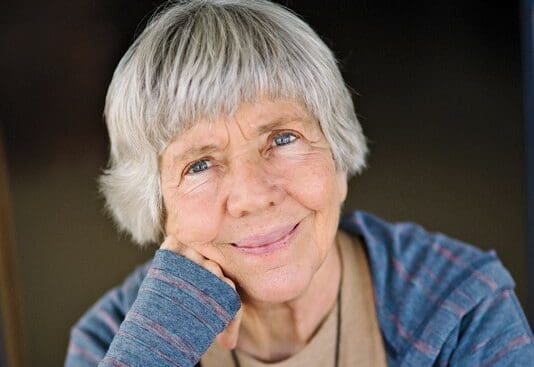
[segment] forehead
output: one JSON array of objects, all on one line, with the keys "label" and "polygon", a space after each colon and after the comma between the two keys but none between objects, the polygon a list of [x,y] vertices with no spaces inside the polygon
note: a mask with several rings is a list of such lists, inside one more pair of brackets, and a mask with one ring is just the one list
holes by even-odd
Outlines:
[{"label": "forehead", "polygon": [[263,126],[277,121],[281,123],[293,120],[311,120],[313,119],[311,115],[301,103],[290,101],[271,101],[267,100],[254,103],[248,103],[242,104],[231,118],[243,129],[258,130]]},{"label": "forehead", "polygon": [[245,138],[253,138],[283,127],[298,127],[302,129],[311,129],[318,125],[313,123],[315,119],[301,103],[290,101],[261,101],[259,102],[242,104],[233,115],[220,117],[212,120],[201,119],[190,128],[176,136],[166,148],[163,155],[170,154],[176,159],[184,159],[201,151],[222,149],[228,142],[230,130],[238,129]]}]

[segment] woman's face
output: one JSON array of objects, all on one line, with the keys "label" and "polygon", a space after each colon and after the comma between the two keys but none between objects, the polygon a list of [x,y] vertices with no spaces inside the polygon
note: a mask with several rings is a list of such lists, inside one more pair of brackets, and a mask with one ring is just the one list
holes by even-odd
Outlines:
[{"label": "woman's face", "polygon": [[201,121],[171,142],[161,155],[160,164],[163,199],[167,215],[165,226],[166,233],[218,263],[225,274],[236,282],[242,297],[256,301],[281,302],[292,300],[303,293],[333,246],[341,205],[345,198],[347,189],[346,174],[337,171],[328,144],[317,121],[313,119],[302,105],[296,102],[263,100],[252,104],[242,104],[234,116],[221,118],[215,122]]}]

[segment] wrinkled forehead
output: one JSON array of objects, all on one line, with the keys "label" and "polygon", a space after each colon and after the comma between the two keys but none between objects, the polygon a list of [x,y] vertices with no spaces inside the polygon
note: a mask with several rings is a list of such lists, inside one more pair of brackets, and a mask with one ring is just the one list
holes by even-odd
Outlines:
[{"label": "wrinkled forehead", "polygon": [[211,121],[207,121],[204,126],[198,125],[201,129],[212,130],[225,128],[228,130],[235,126],[245,138],[252,138],[269,132],[275,129],[282,128],[289,124],[299,122],[303,124],[308,124],[316,119],[311,115],[302,102],[287,99],[277,100],[263,98],[251,103],[243,103],[238,106],[234,113],[219,118]]}]

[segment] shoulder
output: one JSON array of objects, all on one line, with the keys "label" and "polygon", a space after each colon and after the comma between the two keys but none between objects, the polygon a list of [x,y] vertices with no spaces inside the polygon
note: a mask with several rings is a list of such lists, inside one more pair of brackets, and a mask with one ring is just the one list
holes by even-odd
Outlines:
[{"label": "shoulder", "polygon": [[341,227],[346,231],[360,237],[365,246],[372,275],[377,308],[377,315],[389,354],[396,359],[419,361],[419,357],[436,361],[453,334],[457,333],[466,318],[478,305],[511,291],[515,285],[511,276],[501,263],[493,251],[485,252],[470,245],[437,232],[430,232],[415,223],[389,223],[379,218],[364,212],[353,212],[341,220]]},{"label": "shoulder", "polygon": [[450,290],[458,288],[462,281],[468,279],[476,281],[482,294],[495,292],[498,288],[507,287],[514,287],[514,283],[509,273],[501,264],[494,251],[485,252],[471,245],[447,236],[438,232],[429,232],[419,225],[412,222],[390,223],[368,213],[356,211],[343,218],[341,227],[354,235],[359,235],[364,242],[375,277],[378,286],[383,283],[386,276],[390,281],[395,280],[400,286],[408,281],[421,282],[428,286],[439,286],[441,293],[447,293],[446,288]]},{"label": "shoulder", "polygon": [[400,286],[408,281],[423,282],[428,286],[439,286],[441,293],[447,293],[446,288],[450,290],[456,288],[463,280],[470,279],[476,280],[481,293],[494,292],[500,287],[514,287],[514,282],[493,251],[486,252],[466,243],[449,237],[439,232],[429,232],[419,225],[412,222],[390,223],[368,213],[357,211],[343,218],[340,226],[354,235],[359,235],[364,242],[374,274],[378,286],[386,280],[395,280]]}]

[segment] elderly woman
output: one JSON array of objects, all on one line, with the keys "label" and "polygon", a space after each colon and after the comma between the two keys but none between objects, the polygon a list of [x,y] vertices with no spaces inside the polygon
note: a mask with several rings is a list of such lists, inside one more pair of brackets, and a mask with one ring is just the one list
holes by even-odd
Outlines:
[{"label": "elderly woman", "polygon": [[110,291],[82,317],[72,330],[66,366],[430,366],[471,366],[528,365],[534,358],[533,337],[513,290],[514,282],[493,253],[485,253],[440,234],[429,233],[413,223],[390,224],[360,211],[339,219],[347,191],[347,178],[363,169],[367,147],[349,95],[331,52],[307,24],[283,7],[261,0],[196,0],[168,5],[157,14],[118,64],[107,95],[105,114],[111,141],[111,165],[101,179],[101,187],[117,223],[139,243],[161,243],[152,261],[137,269],[122,285]]}]

